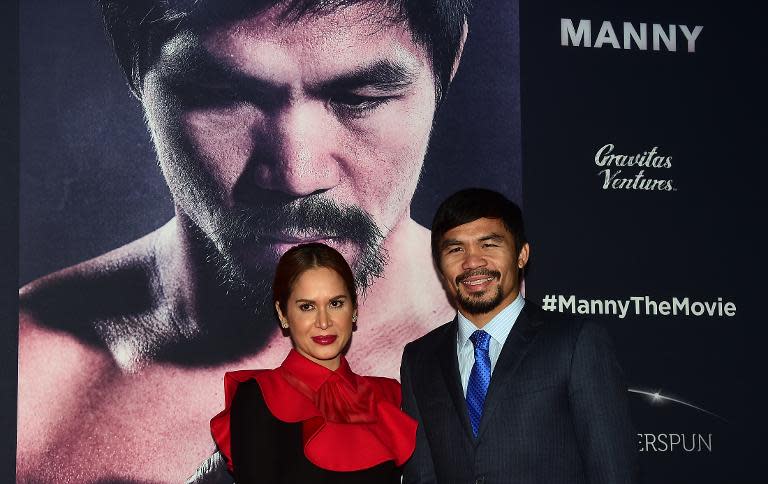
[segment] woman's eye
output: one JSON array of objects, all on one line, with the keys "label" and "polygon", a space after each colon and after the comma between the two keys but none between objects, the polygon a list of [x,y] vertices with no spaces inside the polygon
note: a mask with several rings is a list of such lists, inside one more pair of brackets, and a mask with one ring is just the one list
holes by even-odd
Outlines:
[{"label": "woman's eye", "polygon": [[309,311],[313,309],[313,305],[307,303],[299,305],[299,309],[302,311]]},{"label": "woman's eye", "polygon": [[337,301],[332,301],[330,304],[330,306],[334,308],[338,308],[343,307],[344,303],[340,300],[335,300]]}]

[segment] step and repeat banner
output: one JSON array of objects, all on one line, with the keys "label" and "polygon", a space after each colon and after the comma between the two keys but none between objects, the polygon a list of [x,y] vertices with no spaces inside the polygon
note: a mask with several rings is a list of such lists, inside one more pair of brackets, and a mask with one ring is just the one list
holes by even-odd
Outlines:
[{"label": "step and repeat banner", "polygon": [[522,205],[533,252],[526,276],[526,297],[545,309],[597,320],[611,332],[625,373],[636,431],[635,440],[644,483],[752,482],[751,407],[750,327],[758,318],[751,304],[750,255],[756,247],[737,214],[753,210],[745,187],[749,172],[730,164],[733,138],[731,73],[736,61],[726,49],[722,13],[712,6],[651,3],[475,1],[466,25],[460,20],[469,3],[454,0],[393,11],[395,3],[361,2],[339,8],[332,2],[220,2],[141,0],[80,1],[26,0],[20,2],[20,299],[16,482],[182,482],[214,451],[207,421],[222,408],[224,371],[278,366],[291,345],[273,315],[269,283],[277,252],[306,238],[327,240],[349,259],[365,295],[348,357],[357,372],[397,377],[403,345],[454,317],[429,259],[429,226],[437,204],[460,187],[479,186],[498,190]]},{"label": "step and repeat banner", "polygon": [[748,43],[736,43],[737,24],[728,8],[704,2],[547,2],[547,6],[522,1],[520,16],[524,203],[534,253],[527,280],[528,296],[550,311],[558,311],[603,322],[613,336],[626,374],[636,431],[636,445],[646,483],[692,483],[759,482],[747,468],[755,463],[757,441],[753,375],[748,340],[760,334],[754,289],[757,245],[751,236],[756,195],[750,192],[751,178],[756,177],[750,162],[737,154],[747,135],[740,127],[744,120],[733,115],[742,98],[736,89],[742,50]]}]

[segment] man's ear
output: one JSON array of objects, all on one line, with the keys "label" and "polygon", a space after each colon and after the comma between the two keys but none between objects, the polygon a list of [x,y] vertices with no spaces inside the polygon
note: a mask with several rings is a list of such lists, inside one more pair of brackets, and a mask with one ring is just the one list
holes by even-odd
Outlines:
[{"label": "man's ear", "polygon": [[524,243],[518,255],[518,265],[519,269],[523,269],[527,264],[530,254],[530,247],[528,243]]},{"label": "man's ear", "polygon": [[460,41],[453,64],[450,77],[450,81],[452,81],[458,69],[463,52],[464,46],[466,42],[468,34],[468,22],[466,16],[465,16],[462,28]]}]

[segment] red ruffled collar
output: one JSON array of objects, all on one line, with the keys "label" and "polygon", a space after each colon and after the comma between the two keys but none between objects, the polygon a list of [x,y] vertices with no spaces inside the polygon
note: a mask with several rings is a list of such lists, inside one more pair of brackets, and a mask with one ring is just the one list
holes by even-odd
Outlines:
[{"label": "red ruffled collar", "polygon": [[329,370],[292,350],[281,366],[273,370],[243,370],[225,373],[225,409],[211,420],[211,428],[214,439],[232,471],[230,436],[230,410],[232,401],[239,384],[252,379],[257,380],[269,411],[279,420],[289,423],[301,422],[305,457],[318,467],[333,471],[353,471],[369,468],[389,460],[401,467],[410,456],[415,448],[416,422],[400,410],[401,396],[399,384],[393,379],[361,376],[352,372],[345,358],[341,358],[340,367],[335,371]]}]

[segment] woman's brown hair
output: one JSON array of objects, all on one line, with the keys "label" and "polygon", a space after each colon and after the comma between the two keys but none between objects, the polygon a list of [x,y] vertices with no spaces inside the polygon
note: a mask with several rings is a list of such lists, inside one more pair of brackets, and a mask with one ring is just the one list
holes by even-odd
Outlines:
[{"label": "woman's brown hair", "polygon": [[281,310],[286,312],[286,305],[294,284],[301,274],[310,269],[322,267],[334,270],[343,280],[350,295],[353,308],[357,308],[357,293],[353,273],[348,263],[338,251],[322,243],[308,243],[295,246],[285,252],[278,262],[273,283],[273,300],[277,301]]}]

